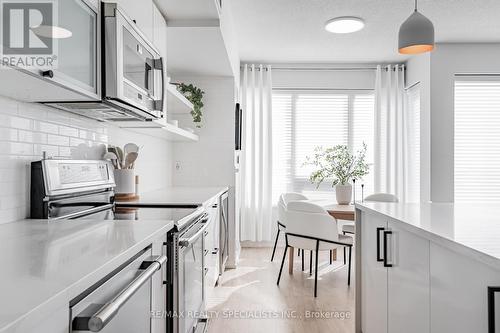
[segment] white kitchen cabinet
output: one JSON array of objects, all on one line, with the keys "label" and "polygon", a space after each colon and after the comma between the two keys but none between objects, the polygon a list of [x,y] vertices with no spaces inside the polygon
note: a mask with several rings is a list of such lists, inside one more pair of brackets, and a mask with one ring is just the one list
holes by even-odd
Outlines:
[{"label": "white kitchen cabinet", "polygon": [[153,7],[154,5],[152,0],[119,0],[118,2],[125,12],[126,15],[135,22],[143,34],[151,41],[153,40]]},{"label": "white kitchen cabinet", "polygon": [[429,332],[429,305],[430,299],[429,276],[429,241],[419,237],[401,228],[380,215],[373,215],[363,212],[361,225],[362,259],[362,293],[361,297],[362,305],[362,333],[420,333]]},{"label": "white kitchen cabinet", "polygon": [[[392,234],[387,234],[388,258],[388,262],[393,266],[388,268],[388,279],[387,283],[388,297],[388,332],[395,333],[399,332],[412,333],[420,333],[429,332],[430,315],[429,314],[430,293],[429,276],[430,278],[429,265],[429,250],[430,244],[429,240],[420,237],[410,232],[401,229],[400,225],[389,221],[388,228]],[[442,332],[452,332],[450,331],[439,331]]]},{"label": "white kitchen cabinet", "polygon": [[[382,262],[377,261],[377,244],[381,243],[377,241],[377,237],[380,240],[383,235],[376,228],[387,228],[387,221],[379,216],[372,215],[362,212],[362,230],[361,234],[362,240],[362,267],[363,271],[362,278],[362,329],[364,333],[387,333],[387,268],[384,267]],[[382,251],[380,247],[378,251]]]},{"label": "white kitchen cabinet", "polygon": [[[488,333],[488,315],[487,288],[500,286],[500,271],[493,268],[481,262],[433,243],[431,243],[430,252],[431,288],[431,333],[443,332],[464,333]],[[497,310],[496,321],[496,332],[500,332],[500,320]],[[496,309],[500,307],[497,296]]]}]

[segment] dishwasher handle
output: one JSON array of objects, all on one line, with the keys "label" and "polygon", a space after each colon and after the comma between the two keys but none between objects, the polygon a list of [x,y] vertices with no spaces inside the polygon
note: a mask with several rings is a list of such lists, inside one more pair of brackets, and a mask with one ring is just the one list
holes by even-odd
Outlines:
[{"label": "dishwasher handle", "polygon": [[115,297],[108,303],[103,306],[94,314],[88,319],[88,331],[95,332],[100,332],[113,318],[125,304],[141,287],[145,283],[164,265],[167,260],[167,256],[163,255],[153,260],[150,265]]}]

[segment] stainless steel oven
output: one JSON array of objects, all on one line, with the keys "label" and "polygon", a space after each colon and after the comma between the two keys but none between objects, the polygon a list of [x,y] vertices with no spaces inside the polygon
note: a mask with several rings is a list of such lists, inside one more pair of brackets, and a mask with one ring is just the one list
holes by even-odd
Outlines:
[{"label": "stainless steel oven", "polygon": [[172,259],[169,265],[169,275],[171,275],[170,296],[171,294],[170,303],[168,306],[171,317],[169,328],[172,333],[185,333],[202,332],[206,329],[205,306],[204,279],[205,275],[205,268],[204,259],[207,251],[204,245],[207,227],[208,215],[205,213],[195,222],[185,230],[170,233],[168,238],[171,245],[168,251]]},{"label": "stainless steel oven", "polygon": [[72,333],[83,332],[124,333],[151,332],[151,322],[153,287],[154,276],[162,273],[162,267],[168,259],[164,255],[151,257],[152,249],[147,248],[126,263],[70,302],[70,325]]}]

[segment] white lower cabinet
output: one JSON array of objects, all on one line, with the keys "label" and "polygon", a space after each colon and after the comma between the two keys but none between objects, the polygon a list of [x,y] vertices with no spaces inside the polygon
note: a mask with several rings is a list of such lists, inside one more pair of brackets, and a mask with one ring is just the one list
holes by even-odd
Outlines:
[{"label": "white lower cabinet", "polygon": [[429,305],[430,299],[429,276],[429,241],[402,229],[378,215],[368,215],[363,212],[361,237],[362,243],[362,291],[361,300],[362,304],[361,321],[362,333],[422,333],[429,332]]},{"label": "white lower cabinet", "polygon": [[[361,236],[362,256],[361,254],[362,262],[362,331],[365,333],[387,333],[387,300],[388,296],[387,287],[387,268],[384,267],[382,262],[377,261],[377,244],[381,244],[376,240],[381,238],[383,234],[376,229],[379,228],[387,228],[387,221],[377,216],[367,214],[363,211],[362,220],[362,231]],[[383,250],[379,247],[379,254]]]},{"label": "white lower cabinet", "polygon": [[397,224],[389,222],[388,229],[392,234],[387,235],[389,261],[392,267],[387,268],[388,272],[388,332],[395,333],[399,332],[412,333],[420,333],[429,332],[430,319],[429,311],[430,293],[429,276],[430,278],[429,265],[429,251],[430,241],[405,230],[399,228]]},{"label": "white lower cabinet", "polygon": [[[494,294],[495,311],[490,311],[488,304],[488,287],[500,287],[500,270],[475,257],[468,249],[454,248],[439,244],[433,239],[429,239],[407,230],[402,222],[393,221],[381,215],[361,212],[361,332],[366,333],[496,333],[500,333],[500,290]],[[495,329],[489,330],[489,320],[495,323]],[[377,256],[386,260],[378,261]],[[377,254],[377,243],[380,247]]]},{"label": "white lower cabinet", "polygon": [[[496,270],[490,266],[436,244],[431,243],[430,263],[431,271],[431,333],[443,332],[464,333],[488,333],[488,308],[487,293],[488,287],[500,287],[500,271]],[[496,314],[496,332],[500,332],[500,320],[497,309]],[[499,299],[497,294],[496,309],[500,307]]]}]

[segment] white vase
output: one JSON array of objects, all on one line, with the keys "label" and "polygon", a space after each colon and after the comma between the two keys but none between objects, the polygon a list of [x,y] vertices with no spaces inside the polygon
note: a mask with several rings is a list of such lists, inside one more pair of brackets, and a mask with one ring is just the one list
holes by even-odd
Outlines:
[{"label": "white vase", "polygon": [[115,193],[120,194],[135,194],[135,170],[131,169],[114,169],[114,176],[116,185],[115,189]]},{"label": "white vase", "polygon": [[335,186],[336,194],[336,199],[338,204],[345,205],[350,204],[352,196],[352,185],[348,184],[349,185],[337,185]]}]

